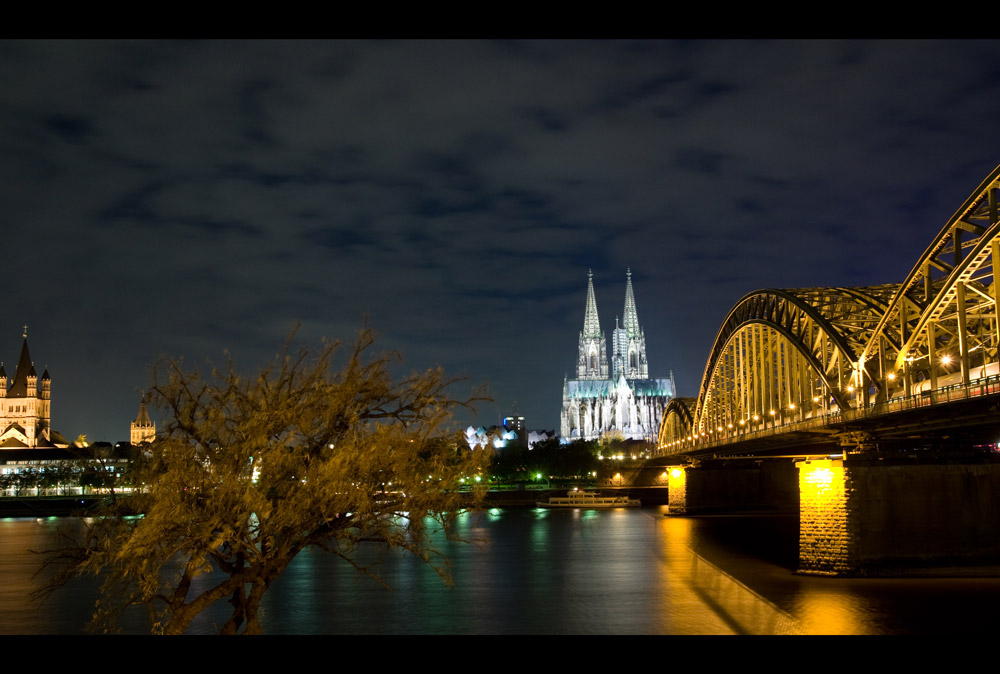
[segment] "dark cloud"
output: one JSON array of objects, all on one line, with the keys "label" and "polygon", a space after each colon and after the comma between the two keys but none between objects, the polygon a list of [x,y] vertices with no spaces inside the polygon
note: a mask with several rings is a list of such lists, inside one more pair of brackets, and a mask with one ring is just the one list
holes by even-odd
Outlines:
[{"label": "dark cloud", "polygon": [[570,130],[571,126],[571,121],[569,117],[557,110],[531,107],[523,110],[524,116],[541,130],[548,132],[555,133],[564,132]]},{"label": "dark cloud", "polygon": [[84,116],[56,115],[44,116],[41,121],[44,127],[50,132],[60,139],[73,144],[83,143],[92,138],[94,131],[91,120]]},{"label": "dark cloud", "polygon": [[311,243],[335,250],[342,250],[354,247],[363,247],[376,245],[377,241],[374,237],[368,235],[362,230],[354,228],[344,228],[336,229],[328,227],[309,231],[305,233],[304,238]]},{"label": "dark cloud", "polygon": [[699,147],[678,147],[676,153],[676,167],[682,171],[693,171],[713,175],[721,173],[723,161],[727,158],[723,153],[710,151]]},{"label": "dark cloud", "polygon": [[157,353],[185,354],[191,362],[221,359],[224,348],[253,366],[266,361],[296,323],[303,341],[352,337],[367,314],[385,348],[403,351],[405,369],[440,364],[475,381],[490,381],[497,400],[476,421],[490,424],[516,401],[533,428],[557,425],[562,378],[573,366],[589,268],[593,269],[599,310],[607,332],[622,309],[626,268],[631,267],[651,368],[658,377],[674,371],[681,393],[694,395],[715,332],[736,300],[756,288],[875,284],[900,280],[946,220],[1000,159],[986,139],[1000,111],[1000,47],[994,41],[161,41],[6,41],[0,44],[0,205],[29,272],[8,275],[8,298],[18,298],[0,330],[0,352],[16,357],[22,324],[28,322],[33,357],[51,366],[55,426],[68,435],[121,440]]}]

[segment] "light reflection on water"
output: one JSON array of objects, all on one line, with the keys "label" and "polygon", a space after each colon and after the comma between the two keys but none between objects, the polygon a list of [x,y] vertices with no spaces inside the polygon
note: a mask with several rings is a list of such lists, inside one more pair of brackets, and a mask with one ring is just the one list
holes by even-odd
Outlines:
[{"label": "light reflection on water", "polygon": [[[463,516],[458,532],[468,543],[438,541],[438,548],[450,561],[455,586],[447,587],[432,569],[403,554],[370,552],[362,562],[376,565],[392,592],[324,552],[304,551],[274,584],[261,605],[265,633],[286,634],[845,634],[987,632],[992,623],[979,613],[1000,598],[1000,579],[829,579],[794,575],[794,523],[776,518],[665,518],[661,509],[622,509],[606,511],[514,509]],[[42,581],[32,578],[39,561],[30,551],[51,545],[60,520],[0,519],[0,632],[8,634],[68,634],[81,632],[97,595],[96,583],[83,581],[61,591],[39,608],[26,595]],[[192,625],[192,632],[212,633],[227,617],[224,604]],[[143,616],[132,615],[125,632],[142,632]]]}]

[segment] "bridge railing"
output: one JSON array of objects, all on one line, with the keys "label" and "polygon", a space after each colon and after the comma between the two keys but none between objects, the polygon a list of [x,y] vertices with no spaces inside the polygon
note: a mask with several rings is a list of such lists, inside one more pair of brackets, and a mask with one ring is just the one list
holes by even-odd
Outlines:
[{"label": "bridge railing", "polygon": [[782,434],[819,428],[840,423],[864,420],[905,411],[992,395],[1000,395],[1000,375],[993,375],[972,380],[965,384],[955,384],[908,396],[895,398],[855,409],[843,410],[834,410],[822,415],[791,421],[773,420],[772,426],[745,430],[717,431],[713,434],[683,442],[672,448],[659,448],[660,455],[681,454],[695,450],[709,449],[734,443],[777,436]]}]

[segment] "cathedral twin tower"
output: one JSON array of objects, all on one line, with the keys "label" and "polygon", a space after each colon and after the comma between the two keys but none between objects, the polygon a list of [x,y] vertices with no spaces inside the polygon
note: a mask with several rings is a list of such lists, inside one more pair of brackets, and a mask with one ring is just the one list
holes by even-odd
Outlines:
[{"label": "cathedral twin tower", "polygon": [[655,441],[664,409],[674,393],[673,379],[649,379],[644,335],[638,321],[630,271],[628,269],[624,312],[620,325],[617,320],[612,336],[612,352],[610,374],[604,333],[600,327],[593,285],[593,274],[589,271],[584,325],[579,337],[576,378],[564,380],[561,431],[562,438],[593,440],[608,435],[625,439]]}]

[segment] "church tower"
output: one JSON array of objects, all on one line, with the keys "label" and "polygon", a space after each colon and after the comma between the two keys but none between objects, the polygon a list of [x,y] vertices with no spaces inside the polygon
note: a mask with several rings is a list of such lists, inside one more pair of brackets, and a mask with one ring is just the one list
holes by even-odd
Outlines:
[{"label": "church tower", "polygon": [[605,337],[600,328],[591,271],[589,271],[584,328],[580,333],[576,377],[564,379],[561,418],[561,436],[566,440],[592,440],[607,436],[651,442],[656,440],[663,412],[674,392],[672,379],[649,378],[644,335],[638,321],[630,268],[627,273],[624,313],[620,324],[617,319],[613,334],[611,373],[607,357]]},{"label": "church tower", "polygon": [[130,441],[132,445],[137,445],[148,442],[152,442],[155,439],[156,431],[155,423],[150,419],[144,397],[140,402],[139,412],[135,421],[131,423],[130,430]]},{"label": "church tower", "polygon": [[52,447],[51,434],[51,379],[46,368],[40,381],[31,359],[26,336],[27,326],[25,326],[21,351],[13,379],[8,388],[6,370],[0,365],[0,431],[0,448],[21,448]]},{"label": "church tower", "polygon": [[630,269],[628,269],[625,302],[621,326],[617,324],[613,333],[613,379],[623,376],[627,379],[645,379],[649,378],[644,336],[638,321]]},{"label": "church tower", "polygon": [[600,328],[592,279],[592,271],[588,269],[588,283],[584,325],[579,337],[579,347],[577,371],[577,379],[584,380],[603,380],[608,378],[608,366],[605,335]]}]

